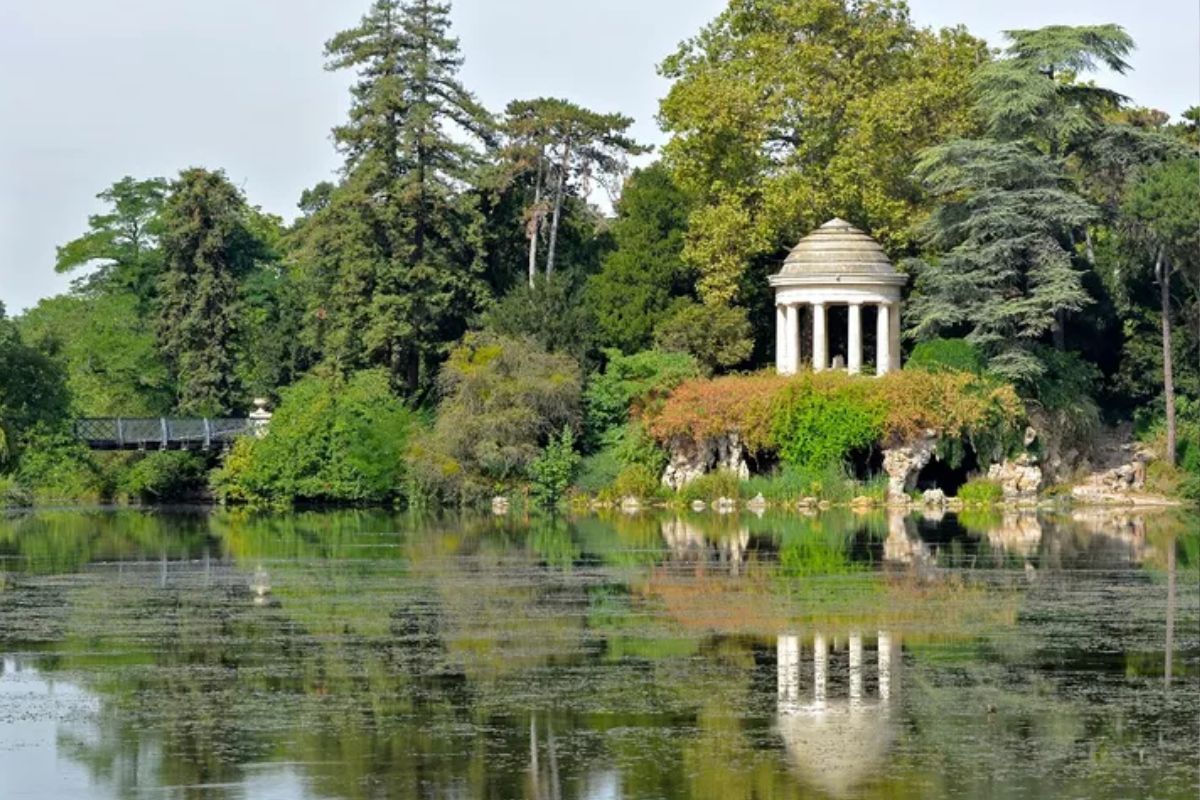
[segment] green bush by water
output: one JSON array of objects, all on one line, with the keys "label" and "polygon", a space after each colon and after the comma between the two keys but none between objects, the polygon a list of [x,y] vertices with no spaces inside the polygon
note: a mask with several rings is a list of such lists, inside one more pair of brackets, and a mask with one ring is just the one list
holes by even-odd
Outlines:
[{"label": "green bush by water", "polygon": [[969,480],[958,489],[957,498],[967,504],[985,505],[997,503],[1003,499],[1003,488],[998,482],[979,477],[975,477]]},{"label": "green bush by water", "polygon": [[262,438],[240,439],[212,480],[215,493],[224,501],[257,503],[331,502],[340,503],[387,502],[403,496],[406,448],[414,416],[391,391],[386,371],[370,370],[353,374],[349,379],[309,375],[283,392],[281,404],[271,420],[270,434]]}]

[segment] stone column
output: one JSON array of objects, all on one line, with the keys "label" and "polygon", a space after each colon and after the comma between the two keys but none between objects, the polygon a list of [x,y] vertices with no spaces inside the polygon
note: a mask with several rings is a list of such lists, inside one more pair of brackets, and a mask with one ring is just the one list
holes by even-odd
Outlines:
[{"label": "stone column", "polygon": [[812,305],[813,323],[813,371],[822,371],[828,368],[828,358],[826,312],[826,307],[824,303],[815,303]]},{"label": "stone column", "polygon": [[890,308],[890,304],[879,304],[878,311],[876,336],[877,340],[876,351],[876,369],[877,375],[883,375],[890,371],[892,366]]},{"label": "stone column", "polygon": [[862,341],[861,304],[849,304],[848,309],[848,336],[847,371],[851,374],[857,374],[861,372],[862,362]]},{"label": "stone column", "polygon": [[894,371],[901,369],[901,321],[900,316],[901,306],[900,302],[896,302],[891,305],[889,317],[890,324],[889,333],[889,338],[891,361],[890,369]]},{"label": "stone column", "polygon": [[776,367],[777,373],[783,374],[787,371],[788,355],[786,321],[786,310],[784,306],[777,303],[776,308]]},{"label": "stone column", "polygon": [[800,363],[799,318],[799,305],[790,303],[786,308],[786,325],[787,347],[788,352],[786,374],[794,374],[799,371]]}]

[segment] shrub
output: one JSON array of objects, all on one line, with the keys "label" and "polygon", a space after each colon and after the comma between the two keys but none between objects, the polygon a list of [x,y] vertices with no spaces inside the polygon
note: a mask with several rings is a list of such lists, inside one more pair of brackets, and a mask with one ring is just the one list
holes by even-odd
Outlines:
[{"label": "shrub", "polygon": [[1003,488],[998,482],[979,477],[975,477],[969,480],[958,489],[957,498],[967,504],[987,505],[997,503],[1003,499]]},{"label": "shrub", "polygon": [[623,467],[612,448],[604,448],[596,453],[583,458],[580,463],[574,485],[579,491],[591,495],[598,495],[613,486]]},{"label": "shrub", "polygon": [[687,436],[699,440],[736,432],[753,453],[773,449],[772,424],[773,405],[781,392],[788,386],[792,379],[772,372],[761,372],[748,375],[728,376],[710,380],[688,380],[679,385],[660,409],[653,410],[646,417],[648,431],[659,441],[666,441],[675,436]]},{"label": "shrub", "polygon": [[612,486],[612,492],[617,498],[632,497],[642,499],[649,499],[657,497],[664,492],[658,476],[642,465],[632,465],[622,469],[618,475]]},{"label": "shrub", "polygon": [[61,502],[98,502],[109,499],[112,488],[88,450],[64,429],[39,424],[24,437],[19,463],[15,476],[17,482],[36,503]]},{"label": "shrub", "polygon": [[842,464],[853,450],[867,448],[882,435],[885,410],[875,393],[873,382],[852,378],[838,371],[818,374],[805,373],[798,381],[792,382],[777,401],[772,420],[772,437],[781,460],[786,464],[812,470],[817,470]]},{"label": "shrub", "polygon": [[731,368],[743,363],[749,358],[753,349],[752,330],[744,310],[724,305],[701,304],[688,300],[676,302],[676,308],[656,326],[655,338],[656,346],[663,350],[689,353],[710,372]]},{"label": "shrub", "polygon": [[626,356],[615,350],[605,350],[607,362],[604,372],[592,377],[584,394],[585,414],[585,431],[590,445],[596,446],[607,431],[628,423],[632,417],[638,416],[662,403],[672,390],[683,381],[700,376],[700,367],[695,358],[686,353],[649,350]]},{"label": "shrub", "polygon": [[752,454],[777,453],[787,464],[813,469],[839,464],[851,451],[878,442],[889,445],[911,440],[928,430],[970,443],[981,458],[1001,456],[1019,440],[1025,411],[1012,386],[984,376],[958,372],[916,371],[896,371],[879,378],[856,377],[833,371],[789,377],[766,373],[682,382],[661,407],[646,415],[647,430],[661,443],[681,435],[701,440],[736,432]]},{"label": "shrub", "polygon": [[289,503],[298,501],[348,503],[389,501],[403,496],[406,448],[414,417],[407,407],[391,393],[387,372],[368,369],[347,378],[309,375],[282,392],[280,406],[273,416],[267,435],[260,439],[244,438],[238,441],[224,463],[212,476],[213,488],[222,501]]},{"label": "shrub", "polygon": [[561,499],[570,485],[581,458],[575,450],[575,439],[569,427],[564,427],[559,437],[550,441],[542,453],[530,466],[530,476],[532,483],[532,493],[535,501],[542,505],[553,506]]},{"label": "shrub", "polygon": [[143,502],[162,502],[184,497],[203,487],[205,480],[205,464],[197,454],[180,451],[149,453],[135,461],[121,472],[117,480],[117,490],[126,497],[135,498]]},{"label": "shrub", "polygon": [[957,371],[981,375],[984,370],[984,361],[975,347],[963,338],[938,338],[919,343],[913,349],[905,368],[935,372],[942,371]]},{"label": "shrub", "polygon": [[719,470],[698,477],[680,490],[679,497],[688,502],[695,500],[715,501],[721,498],[737,498],[740,494],[740,482],[737,475],[727,470]]}]

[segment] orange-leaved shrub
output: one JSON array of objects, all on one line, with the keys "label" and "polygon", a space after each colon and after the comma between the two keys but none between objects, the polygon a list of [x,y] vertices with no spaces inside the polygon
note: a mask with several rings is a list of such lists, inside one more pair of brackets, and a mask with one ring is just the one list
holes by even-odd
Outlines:
[{"label": "orange-leaved shrub", "polygon": [[761,372],[744,375],[733,375],[712,379],[697,379],[685,381],[675,388],[666,401],[647,415],[645,422],[650,433],[657,439],[664,442],[676,436],[686,436],[698,440],[737,433],[750,450],[756,452],[773,449],[772,424],[774,403],[792,379],[769,372]]}]

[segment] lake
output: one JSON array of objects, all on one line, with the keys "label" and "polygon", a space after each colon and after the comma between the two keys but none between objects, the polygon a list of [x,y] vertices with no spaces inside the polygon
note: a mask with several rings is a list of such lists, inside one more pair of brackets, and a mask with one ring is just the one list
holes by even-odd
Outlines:
[{"label": "lake", "polygon": [[49,510],[0,516],[0,798],[721,798],[1196,798],[1200,785],[1200,519],[1182,513],[1022,515],[979,512],[923,517],[884,512],[741,515],[647,513],[569,518],[419,516],[375,510],[272,514],[183,508],[170,510]]}]

